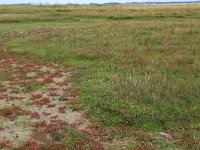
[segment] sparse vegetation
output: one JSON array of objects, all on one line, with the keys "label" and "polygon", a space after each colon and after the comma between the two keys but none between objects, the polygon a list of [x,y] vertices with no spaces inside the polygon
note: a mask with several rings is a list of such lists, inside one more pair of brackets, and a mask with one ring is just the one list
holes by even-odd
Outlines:
[{"label": "sparse vegetation", "polygon": [[[113,127],[118,128],[122,123],[130,132],[131,136],[135,135],[135,131],[140,131],[140,135],[146,135],[147,132],[151,134],[146,138],[138,137],[134,143],[129,145],[130,148],[140,147],[139,145],[149,142],[153,143],[153,147],[163,149],[175,147],[187,149],[198,149],[200,144],[200,108],[200,46],[199,42],[200,36],[200,5],[162,5],[150,6],[145,6],[47,6],[42,6],[38,7],[34,6],[0,6],[0,37],[1,45],[7,48],[11,54],[28,57],[33,61],[37,61],[41,63],[55,62],[75,66],[77,70],[76,74],[79,78],[80,92],[80,97],[78,101],[79,106],[86,111],[91,120],[100,126]],[[157,132],[168,132],[173,135],[174,140],[166,142],[166,140],[160,141],[157,138]],[[29,90],[34,91],[41,87],[34,84]],[[8,76],[0,74],[1,80]]]}]

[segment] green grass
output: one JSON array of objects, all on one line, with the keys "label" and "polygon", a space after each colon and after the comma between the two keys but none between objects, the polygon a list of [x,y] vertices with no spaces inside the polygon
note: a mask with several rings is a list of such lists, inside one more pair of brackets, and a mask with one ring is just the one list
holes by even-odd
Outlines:
[{"label": "green grass", "polygon": [[45,90],[44,86],[33,83],[34,84],[29,85],[31,86],[27,88],[26,91],[27,92],[32,92],[41,91],[45,91]]},{"label": "green grass", "polygon": [[87,136],[78,132],[74,129],[71,127],[67,127],[63,129],[62,130],[62,131],[52,134],[51,136],[59,141],[63,144],[67,146],[68,149],[72,150],[77,147],[82,146],[81,143],[83,144],[83,142],[85,142],[87,137],[85,137]]},{"label": "green grass", "polygon": [[61,145],[62,143],[65,147],[66,148],[70,150],[79,149],[98,149],[94,146],[97,146],[93,142],[91,138],[91,137],[88,136],[75,130],[73,127],[66,127],[57,132],[51,134],[51,137],[56,140],[60,142]]},{"label": "green grass", "polygon": [[9,73],[7,72],[3,72],[5,73],[1,73],[0,76],[0,82],[9,80]]},{"label": "green grass", "polygon": [[[199,19],[200,13],[200,5],[160,5],[156,6],[102,6],[96,7],[86,6],[40,7],[0,6],[0,37],[7,37],[13,39],[3,44],[7,48],[20,55],[30,55],[32,59],[37,58],[43,63],[52,62],[74,65],[77,69],[81,95],[78,102],[86,111],[91,116],[91,120],[99,124],[109,126],[117,126],[123,123],[135,130],[148,131],[160,131],[170,129],[181,131],[196,131],[200,126],[200,57],[199,53],[200,47],[199,41],[200,37],[200,23]],[[45,29],[54,30],[54,32],[46,32]],[[37,29],[42,33],[36,33]]]}]

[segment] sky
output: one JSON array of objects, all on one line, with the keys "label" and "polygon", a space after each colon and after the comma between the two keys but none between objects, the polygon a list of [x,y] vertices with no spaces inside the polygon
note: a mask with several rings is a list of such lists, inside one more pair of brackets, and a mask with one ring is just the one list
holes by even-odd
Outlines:
[{"label": "sky", "polygon": [[[31,3],[29,2],[34,3],[48,3],[55,4],[56,2],[60,4],[74,3],[79,4],[97,3],[101,3],[114,2],[122,2],[120,3],[127,2],[135,2],[150,1],[161,1],[159,2],[168,1],[185,1],[183,0],[0,0],[0,4],[9,4],[24,3]],[[189,1],[194,1],[192,0],[186,0]]]}]

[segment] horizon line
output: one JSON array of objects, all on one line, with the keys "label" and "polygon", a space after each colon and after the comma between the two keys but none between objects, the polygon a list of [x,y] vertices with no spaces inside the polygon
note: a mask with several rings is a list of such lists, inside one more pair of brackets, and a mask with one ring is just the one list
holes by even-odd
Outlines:
[{"label": "horizon line", "polygon": [[22,4],[37,5],[41,4],[46,5],[44,4],[49,5],[89,5],[94,4],[98,5],[107,4],[123,4],[121,5],[126,4],[138,4],[153,3],[151,4],[156,3],[161,3],[159,4],[166,3],[196,3],[194,2],[199,3],[200,1],[200,0],[166,0],[162,1],[158,0],[151,0],[153,1],[144,0],[140,1],[142,0],[138,1],[126,2],[119,2],[115,1],[103,3],[97,3],[93,2],[89,3],[75,3],[67,2],[69,3],[57,2],[52,2],[54,3],[50,2],[26,2],[22,3],[24,2],[18,3],[1,3],[0,1],[0,5],[18,5]]}]

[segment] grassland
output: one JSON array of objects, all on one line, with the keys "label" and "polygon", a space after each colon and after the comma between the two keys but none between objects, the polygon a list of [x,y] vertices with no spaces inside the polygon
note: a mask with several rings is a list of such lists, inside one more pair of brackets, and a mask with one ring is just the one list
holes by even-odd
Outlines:
[{"label": "grassland", "polygon": [[41,63],[54,62],[69,65],[74,65],[77,69],[76,75],[80,78],[77,82],[80,86],[80,91],[81,95],[78,102],[79,106],[84,110],[90,119],[97,124],[108,128],[125,126],[123,136],[135,136],[136,133],[140,135],[136,140],[140,143],[150,142],[159,144],[164,147],[174,147],[172,143],[163,144],[161,140],[156,140],[156,132],[170,132],[179,142],[175,146],[186,149],[191,149],[199,147],[200,130],[200,45],[199,41],[200,37],[200,5],[196,4],[194,5],[167,5],[145,6],[0,6],[0,30],[1,48],[9,50],[13,54],[29,57],[33,61],[38,61]]}]

